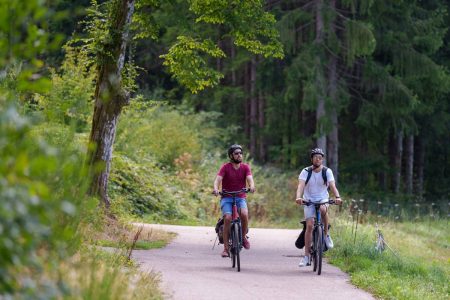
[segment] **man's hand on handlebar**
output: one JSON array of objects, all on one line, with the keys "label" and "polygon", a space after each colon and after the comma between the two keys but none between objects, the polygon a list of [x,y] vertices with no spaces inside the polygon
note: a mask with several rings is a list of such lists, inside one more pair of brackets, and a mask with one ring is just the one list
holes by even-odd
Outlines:
[{"label": "man's hand on handlebar", "polygon": [[212,193],[213,195],[218,196],[219,194],[219,190],[215,189],[214,189]]},{"label": "man's hand on handlebar", "polygon": [[248,191],[251,193],[254,193],[255,191],[255,187],[251,187],[249,189],[248,187]]},{"label": "man's hand on handlebar", "polygon": [[298,198],[296,198],[295,202],[300,205],[302,205],[304,201],[304,199],[300,197]]},{"label": "man's hand on handlebar", "polygon": [[342,200],[340,197],[339,198],[335,198],[334,200],[334,204],[339,205],[341,205],[343,201]]}]

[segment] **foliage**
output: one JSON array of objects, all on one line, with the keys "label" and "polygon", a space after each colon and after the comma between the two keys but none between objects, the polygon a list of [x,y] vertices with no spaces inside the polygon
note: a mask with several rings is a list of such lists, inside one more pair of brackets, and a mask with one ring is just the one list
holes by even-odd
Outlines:
[{"label": "foliage", "polygon": [[[4,79],[7,73],[11,72],[11,68],[17,68],[21,71],[15,72],[16,78],[16,90],[24,92],[29,91],[44,91],[48,86],[48,79],[42,76],[36,70],[42,67],[44,63],[40,58],[38,54],[42,54],[47,50],[53,48],[58,45],[58,40],[53,41],[46,30],[47,26],[47,21],[51,14],[42,4],[41,0],[32,0],[27,2],[19,1],[0,1],[0,68],[1,74],[0,79]],[[5,101],[2,95],[1,101]]]},{"label": "foliage", "polygon": [[118,129],[116,144],[116,149],[138,160],[151,156],[155,158],[158,163],[165,167],[173,167],[176,159],[188,152],[191,155],[193,160],[199,159],[201,155],[202,145],[209,143],[211,139],[214,140],[215,131],[210,131],[208,126],[204,126],[204,122],[214,122],[215,114],[202,114],[196,115],[163,107],[155,106],[140,112],[140,102],[135,102],[124,114]]},{"label": "foliage", "polygon": [[277,39],[279,35],[277,30],[274,27],[276,21],[273,15],[263,10],[263,2],[259,0],[226,2],[225,1],[190,0],[190,9],[198,15],[196,22],[202,22],[216,24],[223,24],[230,29],[230,35],[235,38],[234,42],[237,46],[241,46],[256,54],[261,54],[267,57],[283,58],[282,46]]},{"label": "foliage", "polygon": [[179,209],[177,200],[172,194],[170,187],[167,183],[169,178],[153,163],[144,158],[143,161],[136,162],[125,156],[119,154],[114,157],[112,167],[112,171],[109,188],[110,192],[112,198],[121,197],[123,201],[127,201],[129,209],[128,213],[132,213],[141,216],[144,214],[153,214],[162,219],[183,218],[183,214]]},{"label": "foliage", "polygon": [[82,131],[89,122],[89,117],[92,110],[92,98],[94,91],[94,75],[92,63],[89,60],[86,53],[69,45],[64,48],[66,52],[65,59],[62,64],[60,74],[56,70],[52,70],[52,86],[49,92],[45,95],[35,94],[35,100],[43,111],[49,121],[69,125],[75,125],[78,131]]},{"label": "foliage", "polygon": [[[283,58],[282,47],[278,40],[278,33],[274,27],[275,19],[270,13],[263,11],[262,1],[238,1],[231,3],[220,1],[196,1],[189,1],[189,9],[197,15],[195,23],[203,23],[219,25],[234,39],[234,43],[256,54],[261,54],[267,57]],[[221,58],[227,56],[210,38],[200,38],[205,33],[200,31],[201,26],[197,26],[192,28],[196,35],[181,35],[177,37],[177,41],[171,46],[168,53],[160,56],[165,60],[164,65],[168,67],[171,74],[183,85],[189,88],[191,92],[196,93],[207,87],[217,85],[223,76],[221,72],[208,67],[209,63],[204,54],[214,58]]]},{"label": "foliage", "polygon": [[179,36],[176,43],[170,48],[168,53],[160,56],[165,60],[164,65],[169,67],[169,71],[174,74],[173,76],[194,93],[200,91],[209,86],[216,85],[223,76],[221,73],[207,67],[207,61],[200,54],[204,53],[214,57],[224,57],[225,55],[222,50],[215,45],[211,40],[197,41],[191,37]]},{"label": "foliage", "polygon": [[[34,282],[37,287],[46,283],[41,281],[40,272],[42,264],[58,260],[76,249],[76,229],[80,214],[83,210],[81,204],[88,208],[91,202],[84,197],[85,190],[82,179],[84,175],[83,168],[79,169],[81,157],[73,152],[60,150],[53,145],[48,144],[42,137],[33,134],[30,121],[17,113],[16,107],[12,106],[5,110],[1,110],[0,127],[2,139],[0,150],[0,156],[3,162],[0,171],[2,179],[0,191],[3,199],[0,207],[2,236],[0,250],[1,254],[1,274],[0,289],[1,293],[13,293],[17,290],[21,293],[34,293],[32,286],[23,286],[24,267],[30,267],[35,271],[27,276],[30,283]],[[65,134],[62,144],[67,144],[70,136]]]}]

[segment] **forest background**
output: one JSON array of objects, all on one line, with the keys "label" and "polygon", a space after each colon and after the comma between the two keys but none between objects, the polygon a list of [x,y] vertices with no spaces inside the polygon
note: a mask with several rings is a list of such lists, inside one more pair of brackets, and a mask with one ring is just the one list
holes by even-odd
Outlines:
[{"label": "forest background", "polygon": [[[309,165],[309,149],[318,145],[326,151],[326,165],[332,168],[346,203],[342,209],[353,219],[401,222],[431,222],[444,233],[449,211],[450,124],[449,105],[450,81],[448,69],[450,62],[449,4],[445,1],[229,1],[136,1],[133,15],[125,27],[127,44],[115,43],[112,27],[117,1],[35,1],[1,1],[0,34],[1,175],[0,268],[2,293],[40,295],[73,295],[70,276],[80,276],[85,270],[71,275],[65,268],[90,260],[89,273],[109,259],[113,269],[102,272],[105,282],[119,282],[123,260],[89,248],[99,239],[96,233],[105,223],[98,199],[109,215],[121,220],[212,225],[219,215],[218,200],[210,195],[213,180],[220,165],[227,160],[226,150],[231,143],[244,145],[245,160],[251,163],[258,192],[248,199],[252,226],[297,227],[300,214],[292,202],[301,168]],[[112,82],[121,86],[126,95],[119,111],[109,161],[92,164],[95,149],[92,145],[97,103],[115,95],[114,87],[101,95],[101,72],[115,54],[122,65]],[[100,290],[86,282],[80,298],[103,294],[120,298],[125,296],[119,292]],[[97,189],[91,175],[107,168],[106,184]],[[443,258],[448,257],[448,234],[444,234]],[[449,273],[435,270],[438,282]],[[437,285],[444,296],[449,286]]]}]

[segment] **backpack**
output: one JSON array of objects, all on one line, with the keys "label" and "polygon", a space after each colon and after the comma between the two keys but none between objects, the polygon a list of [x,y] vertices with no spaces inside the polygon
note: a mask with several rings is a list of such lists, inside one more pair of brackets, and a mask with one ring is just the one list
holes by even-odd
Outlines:
[{"label": "backpack", "polygon": [[221,219],[220,217],[217,222],[215,227],[215,231],[218,237],[220,245],[221,244],[223,244],[223,235],[224,219],[222,215]]},{"label": "backpack", "polygon": [[[313,169],[311,165],[310,167],[303,169],[308,172],[307,178],[305,183],[305,187],[309,181],[312,175],[312,174]],[[328,167],[323,166],[322,171],[322,177],[324,181],[324,185],[328,184],[327,183],[327,175],[326,175]]]}]

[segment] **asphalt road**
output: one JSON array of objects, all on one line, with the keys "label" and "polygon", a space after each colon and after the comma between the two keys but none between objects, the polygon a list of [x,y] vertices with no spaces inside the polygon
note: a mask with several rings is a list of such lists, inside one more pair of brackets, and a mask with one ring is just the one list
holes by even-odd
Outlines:
[{"label": "asphalt road", "polygon": [[231,267],[231,260],[227,258],[220,258],[223,245],[217,245],[212,249],[215,238],[214,227],[200,227],[145,224],[149,226],[179,234],[168,246],[162,249],[133,251],[133,258],[140,263],[140,267],[145,271],[151,271],[160,272],[162,276],[162,285],[166,298],[179,300],[184,299],[211,299],[215,300],[224,299],[305,299],[312,300],[329,299],[338,300],[375,299],[370,294],[355,287],[349,283],[349,276],[335,267],[324,263],[321,276],[313,272],[312,267],[299,268],[298,263],[304,252],[295,248],[294,243],[298,235],[299,230],[271,229],[255,229],[251,228],[249,233],[251,245],[251,250],[241,250],[241,273]]}]

